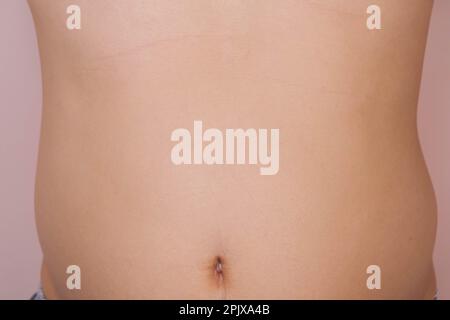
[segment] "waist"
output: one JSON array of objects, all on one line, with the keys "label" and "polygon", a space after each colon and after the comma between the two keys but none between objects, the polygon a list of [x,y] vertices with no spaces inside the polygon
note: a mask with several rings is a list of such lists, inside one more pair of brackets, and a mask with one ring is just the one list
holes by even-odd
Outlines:
[{"label": "waist", "polygon": [[[420,297],[428,283],[435,229],[435,207],[433,191],[420,152],[406,143],[391,149],[381,141],[362,144],[360,135],[354,144],[334,145],[328,141],[302,148],[295,135],[282,133],[295,129],[280,126],[280,167],[277,175],[263,176],[250,164],[232,166],[174,165],[170,159],[171,143],[168,138],[158,144],[150,138],[134,139],[120,135],[97,135],[77,143],[73,137],[65,139],[74,143],[58,144],[43,133],[37,179],[36,210],[39,234],[51,280],[59,296],[158,298],[302,298],[371,297],[375,294],[384,297]],[[380,265],[386,278],[391,279],[379,293],[366,288],[367,267],[371,265]],[[66,291],[66,267],[72,264],[80,265],[83,271],[83,290],[76,292]],[[224,276],[220,284],[215,269],[220,256]],[[144,141],[153,147],[142,149]],[[385,150],[375,156],[372,152],[381,149]]]}]

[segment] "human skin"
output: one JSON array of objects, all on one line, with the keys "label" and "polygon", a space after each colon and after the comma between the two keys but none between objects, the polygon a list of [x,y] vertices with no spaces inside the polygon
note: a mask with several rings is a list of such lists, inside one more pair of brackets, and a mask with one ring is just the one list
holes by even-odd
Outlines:
[{"label": "human skin", "polygon": [[[66,8],[73,3],[66,0],[29,0],[36,26],[41,55],[44,96],[42,125],[36,186],[36,220],[44,256],[42,280],[45,293],[49,299],[143,298],[148,299],[317,299],[430,299],[436,291],[432,261],[436,224],[436,203],[418,140],[416,116],[423,57],[432,5],[432,0],[227,1],[137,1],[77,0],[82,12],[82,29],[70,31],[66,28]],[[206,165],[176,166],[169,160],[172,148],[171,132],[179,127],[191,129],[194,120],[201,120],[209,128],[278,128],[280,132],[280,171],[274,176],[261,176],[254,165]],[[82,290],[66,289],[66,267],[77,264],[82,270]],[[368,30],[366,8],[374,3],[382,8],[382,30]],[[367,289],[367,266],[380,266],[383,284],[380,290]],[[222,272],[216,272],[219,257]]]}]

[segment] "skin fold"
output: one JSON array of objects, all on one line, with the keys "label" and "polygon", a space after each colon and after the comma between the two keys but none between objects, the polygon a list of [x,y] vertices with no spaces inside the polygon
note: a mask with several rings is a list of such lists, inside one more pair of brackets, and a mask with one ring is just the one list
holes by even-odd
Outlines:
[{"label": "skin fold", "polygon": [[[428,299],[436,293],[432,259],[436,228],[436,202],[419,143],[416,125],[417,103],[432,0],[388,0],[206,1],[76,0],[81,9],[82,29],[66,29],[66,8],[74,2],[65,0],[29,0],[36,26],[41,58],[44,96],[41,137],[36,185],[36,218],[44,259],[41,282],[49,299],[143,299]],[[254,165],[175,165],[169,160],[174,143],[170,138],[174,129],[191,127],[195,120],[224,132],[228,128],[280,129],[279,172],[273,176],[262,176]],[[367,30],[367,7],[374,3],[382,9],[382,30]],[[66,269],[70,264],[81,267],[81,290],[66,289]],[[381,267],[381,290],[368,290],[366,269],[373,264]]]}]

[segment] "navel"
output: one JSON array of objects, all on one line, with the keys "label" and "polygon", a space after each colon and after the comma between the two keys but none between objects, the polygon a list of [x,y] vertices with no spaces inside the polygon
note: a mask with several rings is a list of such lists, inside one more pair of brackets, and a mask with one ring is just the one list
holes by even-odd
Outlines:
[{"label": "navel", "polygon": [[223,286],[224,285],[225,275],[224,265],[224,261],[223,257],[219,256],[216,256],[214,261],[213,268],[214,276],[219,286]]}]

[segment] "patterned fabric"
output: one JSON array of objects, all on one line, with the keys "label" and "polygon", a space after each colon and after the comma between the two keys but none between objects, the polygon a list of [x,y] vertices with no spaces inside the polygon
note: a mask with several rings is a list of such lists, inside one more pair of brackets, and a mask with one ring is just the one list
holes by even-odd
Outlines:
[{"label": "patterned fabric", "polygon": [[38,292],[37,290],[30,299],[31,300],[46,300],[46,298],[41,287],[39,287]]}]

